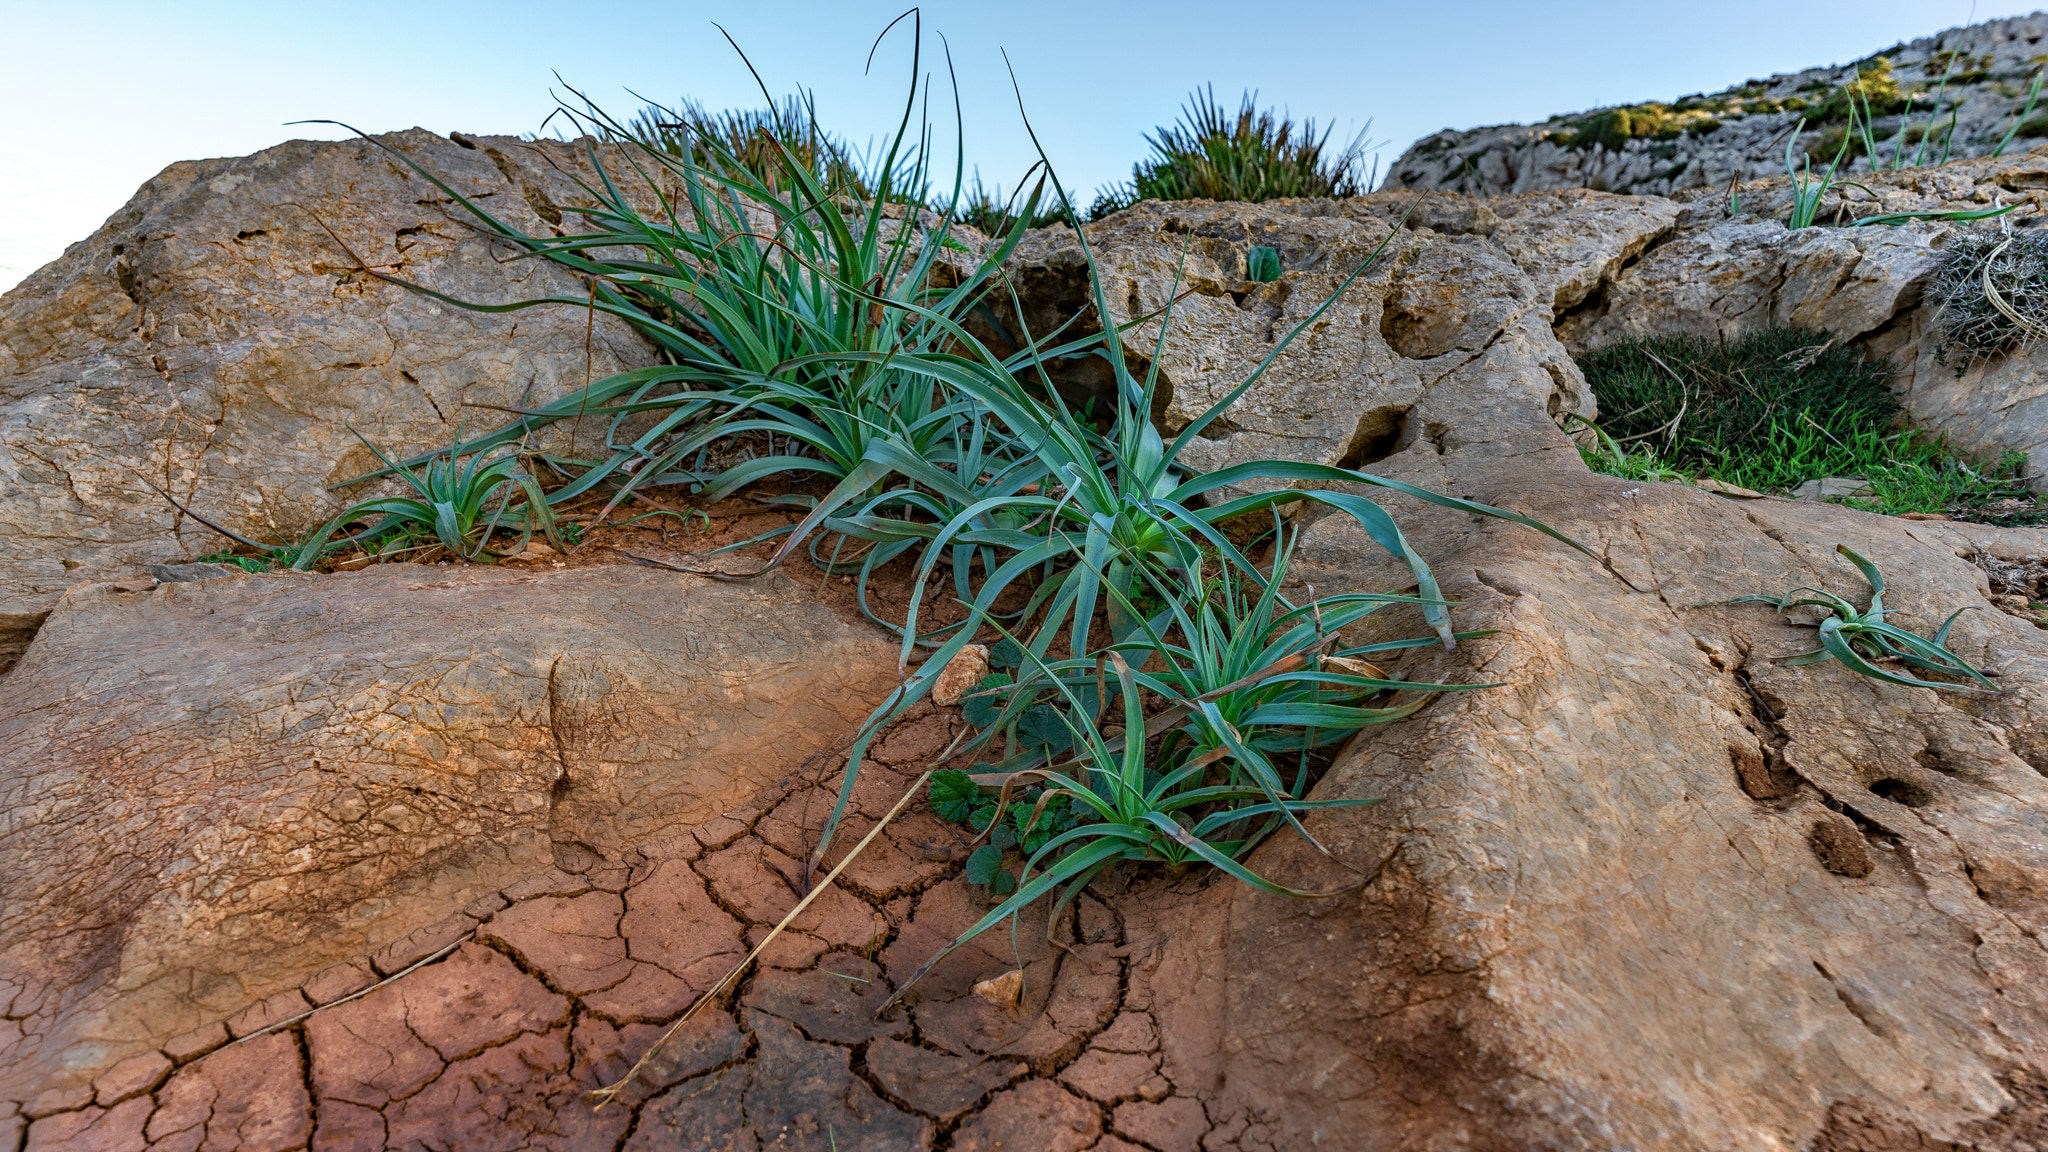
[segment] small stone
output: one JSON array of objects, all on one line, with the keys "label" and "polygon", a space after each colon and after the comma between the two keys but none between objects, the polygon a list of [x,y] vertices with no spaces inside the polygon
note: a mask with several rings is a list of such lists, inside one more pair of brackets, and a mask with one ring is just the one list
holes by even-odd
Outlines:
[{"label": "small stone", "polygon": [[987,1002],[1013,1011],[1020,1003],[1025,974],[1020,970],[1011,970],[1003,975],[976,983],[973,988],[974,994]]},{"label": "small stone", "polygon": [[988,674],[988,647],[980,644],[970,644],[965,646],[950,660],[934,682],[931,697],[935,704],[947,707],[957,705],[963,695]]},{"label": "small stone", "polygon": [[1171,1092],[1171,1085],[1161,1077],[1156,1077],[1139,1086],[1138,1094],[1142,1100],[1152,1103],[1156,1103],[1166,1098]]},{"label": "small stone", "polygon": [[559,559],[562,554],[551,546],[539,540],[530,540],[521,553],[507,558],[505,562],[533,562]]}]

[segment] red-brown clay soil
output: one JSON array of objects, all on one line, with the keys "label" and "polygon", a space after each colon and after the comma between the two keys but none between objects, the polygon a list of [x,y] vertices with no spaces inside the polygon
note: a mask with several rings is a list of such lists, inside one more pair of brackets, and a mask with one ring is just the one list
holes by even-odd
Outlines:
[{"label": "red-brown clay soil", "polygon": [[[991,932],[935,968],[901,1009],[875,1011],[918,966],[987,908],[959,876],[966,837],[914,802],[774,944],[735,990],[694,1016],[615,1105],[594,1107],[590,1092],[616,1079],[800,899],[804,866],[840,780],[834,767],[782,786],[692,832],[643,844],[623,862],[538,874],[386,950],[319,974],[303,987],[115,1066],[88,1088],[48,1094],[0,1125],[0,1148],[25,1127],[25,1149],[165,1150],[572,1149],[1194,1149],[1210,1125],[1201,1105],[1162,1075],[1159,1030],[1130,980],[1158,940],[1127,942],[1119,913],[1093,895],[1082,898],[1049,944],[1041,920]],[[881,758],[859,781],[834,860],[891,807],[960,722],[923,707],[881,743]],[[1023,1000],[1014,1010],[973,996],[974,983],[1022,967]]]}]

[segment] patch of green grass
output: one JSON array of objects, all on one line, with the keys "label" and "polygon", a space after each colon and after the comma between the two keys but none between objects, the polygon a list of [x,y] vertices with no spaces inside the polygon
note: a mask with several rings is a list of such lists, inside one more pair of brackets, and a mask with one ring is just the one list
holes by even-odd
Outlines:
[{"label": "patch of green grass", "polygon": [[2022,454],[2010,453],[1996,463],[1975,462],[1931,435],[1897,428],[1898,403],[1886,386],[1889,367],[1855,350],[1834,348],[1825,334],[1773,328],[1728,345],[1689,336],[1621,342],[1588,356],[1582,365],[1603,414],[1599,429],[1580,446],[1591,470],[1643,481],[1701,477],[1768,493],[1784,493],[1810,480],[1832,477],[1864,478],[1873,495],[1841,499],[1850,506],[1894,515],[1912,512],[2019,521],[2033,515]]},{"label": "patch of green grass", "polygon": [[1282,113],[1256,107],[1256,94],[1247,91],[1234,115],[1216,100],[1212,87],[1192,93],[1177,122],[1145,137],[1154,155],[1134,166],[1131,182],[1104,190],[1090,209],[1095,220],[1142,200],[1207,200],[1256,202],[1287,197],[1351,197],[1369,191],[1376,177],[1365,170],[1365,159],[1372,147],[1363,130],[1341,149],[1329,148],[1330,127],[1318,133],[1313,118],[1297,122]]},{"label": "patch of green grass", "polygon": [[1826,426],[1862,418],[1883,422],[1900,410],[1886,385],[1892,369],[1854,350],[1835,347],[1828,334],[1791,328],[1772,328],[1731,343],[1686,336],[1621,341],[1588,355],[1580,364],[1599,403],[1602,427],[1624,445],[1647,440],[1675,467],[1717,462],[1730,452],[1746,450],[1774,417],[1808,411]]}]

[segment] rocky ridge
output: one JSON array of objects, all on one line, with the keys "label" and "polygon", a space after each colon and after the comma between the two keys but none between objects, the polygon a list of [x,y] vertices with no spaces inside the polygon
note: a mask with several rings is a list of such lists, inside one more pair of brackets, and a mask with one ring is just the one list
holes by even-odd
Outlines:
[{"label": "rocky ridge", "polygon": [[[1589,544],[1607,567],[1526,530],[1387,500],[1469,627],[1497,634],[1401,661],[1397,675],[1494,682],[1352,741],[1314,795],[1381,800],[1310,822],[1336,861],[1276,840],[1252,861],[1262,873],[1343,895],[1292,902],[1227,883],[1114,875],[1059,925],[991,935],[945,962],[897,1014],[872,1009],[977,910],[959,831],[914,806],[728,997],[715,1002],[621,1104],[595,1111],[585,1093],[616,1075],[796,899],[839,763],[784,744],[887,692],[894,661],[863,680],[857,631],[807,586],[721,587],[625,567],[421,578],[402,570],[154,584],[121,560],[78,570],[107,580],[65,593],[0,695],[28,734],[93,725],[89,738],[0,741],[0,855],[0,905],[26,939],[79,939],[80,961],[53,980],[47,948],[0,953],[0,1148],[340,1148],[345,1147],[1278,1149],[1282,1148],[2025,1149],[2048,1140],[2048,638],[2023,609],[2048,593],[2048,541],[2040,531],[1900,521],[1841,508],[1589,475],[1557,417],[1596,411],[1569,353],[1622,332],[1805,318],[1917,362],[1921,279],[1947,228],[1786,231],[1766,182],[1745,191],[1755,217],[1731,222],[1699,203],[1571,190],[1489,199],[1390,193],[1342,204],[1148,205],[1092,227],[1118,320],[1193,288],[1166,340],[1164,423],[1184,422],[1382,242],[1387,254],[1196,450],[1204,466],[1270,453],[1345,464],[1531,514]],[[1896,621],[1926,632],[1959,607],[1952,645],[2011,689],[1996,698],[1938,694],[1775,661],[1812,646],[1811,628],[1730,597],[1812,583],[1862,601],[1843,543],[1884,568]],[[429,882],[352,892],[322,817],[367,785],[443,821],[372,825]],[[221,805],[218,826],[274,838],[259,854],[217,853],[152,813],[240,770],[253,798],[305,796],[307,838],[260,806]],[[856,834],[886,810],[958,729],[953,709],[922,708],[889,734],[855,794]],[[1308,521],[1294,577],[1325,595],[1408,583],[1341,520]],[[1873,184],[1890,203],[1963,202],[2048,188],[2029,155]],[[1051,230],[1034,236],[1015,270],[1030,309],[1071,316],[1077,250]],[[465,829],[464,779],[493,771],[548,802],[495,833]],[[796,621],[793,680],[729,675],[763,619]],[[348,933],[289,919],[307,890],[350,910]],[[763,734],[742,725],[820,690],[828,706]],[[29,802],[70,782],[88,819],[55,821]],[[281,951],[213,927],[251,914],[289,938]],[[114,897],[164,880],[177,915],[137,911]],[[1242,274],[1250,245],[1279,250],[1283,278],[1257,285]],[[166,669],[181,645],[263,658]],[[975,985],[1020,970],[1022,1003],[992,1004]],[[175,992],[153,1007],[118,982],[151,971]],[[135,549],[152,562],[185,557],[161,527]],[[184,996],[246,950],[270,961]],[[448,635],[486,640],[444,671]],[[364,296],[398,310],[413,299],[380,284]],[[97,986],[121,989],[105,1006],[66,1001]],[[1693,251],[1738,253],[1707,277]],[[2032,379],[2031,355],[1984,366]],[[46,306],[17,289],[6,316]],[[565,701],[554,669],[582,664]],[[76,283],[86,260],[38,276]],[[237,185],[254,215],[268,185]]]},{"label": "rocky ridge", "polygon": [[[1415,142],[1390,166],[1387,186],[1493,195],[1577,186],[1646,196],[1713,187],[1784,173],[1783,144],[1803,118],[1809,122],[1802,150],[1819,149],[1815,166],[1824,168],[1841,142],[1846,106],[1823,108],[1829,99],[1883,59],[1899,92],[1922,91],[1910,110],[1908,130],[1929,131],[1935,89],[1949,73],[1940,120],[1924,163],[1939,163],[1945,144],[1955,159],[1988,155],[2016,122],[2033,76],[2047,59],[2048,15],[2036,14],[1952,29],[1882,50],[1860,61],[1749,80],[1717,93],[1684,96],[1665,104],[1638,105],[1555,116],[1545,123],[1441,131]],[[1896,112],[1877,117],[1873,133],[1887,162],[1902,117]],[[2048,131],[2048,119],[2026,120],[2013,147],[2024,150]],[[1870,160],[1856,155],[1843,166],[1868,172]],[[1953,139],[1947,133],[1950,106],[1957,116]],[[1908,160],[1919,153],[1918,141],[1909,137]]]}]

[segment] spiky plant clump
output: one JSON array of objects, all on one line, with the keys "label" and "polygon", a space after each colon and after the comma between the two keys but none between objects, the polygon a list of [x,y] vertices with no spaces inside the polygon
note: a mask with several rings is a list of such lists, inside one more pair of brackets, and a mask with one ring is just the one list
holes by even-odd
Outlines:
[{"label": "spiky plant clump", "polygon": [[1193,92],[1178,121],[1146,137],[1155,155],[1134,166],[1131,183],[1106,190],[1096,201],[1090,215],[1096,219],[1141,200],[1207,200],[1256,202],[1289,197],[1351,197],[1369,191],[1372,179],[1365,169],[1365,158],[1372,146],[1363,130],[1340,150],[1329,148],[1329,126],[1318,133],[1313,118],[1297,122],[1282,113],[1256,107],[1256,93],[1247,91],[1234,115],[1217,100],[1211,87]]},{"label": "spiky plant clump", "polygon": [[870,200],[878,187],[887,187],[894,199],[911,199],[923,189],[909,186],[902,168],[886,181],[871,169],[875,161],[820,125],[814,97],[808,92],[790,96],[766,108],[711,111],[695,100],[684,100],[671,107],[652,104],[617,128],[599,125],[600,133],[630,140],[706,168],[730,162],[776,193],[790,190],[789,167],[799,167],[829,193]]},{"label": "spiky plant clump", "polygon": [[2048,331],[2048,236],[2032,233],[2003,234],[1992,231],[1970,231],[1956,237],[1927,291],[1937,309],[1938,357],[1961,373],[1979,359],[2022,349]]},{"label": "spiky plant clump", "polygon": [[[1897,685],[1954,691],[2001,690],[1987,675],[1947,648],[1949,633],[1968,606],[1951,613],[1931,640],[1886,621],[1884,576],[1872,562],[1844,544],[1835,549],[1858,569],[1872,590],[1868,606],[1860,611],[1844,598],[1814,587],[1795,587],[1781,597],[1746,595],[1727,602],[1730,606],[1754,603],[1771,604],[1781,613],[1795,607],[1809,606],[1823,609],[1822,617],[1812,625],[1819,629],[1820,648],[1774,661],[1794,667],[1835,660],[1862,676]],[[1891,668],[1902,666],[1970,680],[1967,684],[1928,680]]]}]

